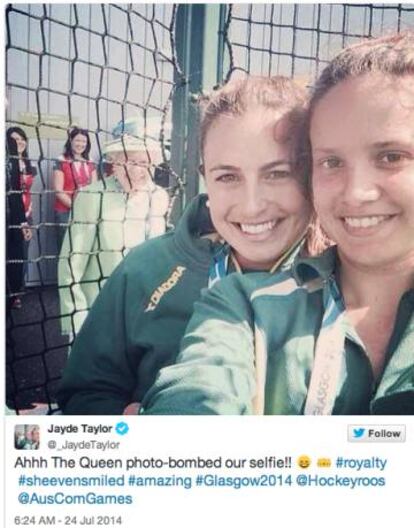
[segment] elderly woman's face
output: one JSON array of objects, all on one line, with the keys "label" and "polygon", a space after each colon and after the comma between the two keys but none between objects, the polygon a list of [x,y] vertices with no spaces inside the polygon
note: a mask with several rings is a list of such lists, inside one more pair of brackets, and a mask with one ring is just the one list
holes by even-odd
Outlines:
[{"label": "elderly woman's face", "polygon": [[109,161],[112,163],[114,176],[120,181],[127,182],[134,188],[135,188],[145,185],[151,178],[152,166],[153,166],[150,153],[143,151],[132,151],[125,153],[117,153],[110,156]]},{"label": "elderly woman's face", "polygon": [[382,75],[377,77],[371,75],[341,82],[324,96],[316,106],[311,123],[311,137],[313,164],[313,190],[315,206],[323,227],[331,239],[336,241],[341,257],[361,266],[368,267],[387,266],[404,263],[414,267],[414,80],[408,76],[393,81]]}]

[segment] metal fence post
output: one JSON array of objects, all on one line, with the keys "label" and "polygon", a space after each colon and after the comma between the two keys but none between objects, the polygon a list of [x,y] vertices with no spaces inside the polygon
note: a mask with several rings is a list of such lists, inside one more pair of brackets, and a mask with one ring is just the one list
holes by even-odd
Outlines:
[{"label": "metal fence post", "polygon": [[181,71],[176,72],[174,80],[176,87],[173,99],[172,118],[173,122],[171,164],[174,171],[183,177],[185,184],[184,196],[179,198],[172,214],[173,224],[181,213],[182,209],[199,191],[199,153],[198,136],[199,120],[196,102],[197,97],[201,92],[212,89],[219,81],[218,76],[222,69],[218,63],[220,46],[219,42],[220,14],[222,6],[218,5],[192,4],[180,4],[178,9],[175,30],[176,52]]}]

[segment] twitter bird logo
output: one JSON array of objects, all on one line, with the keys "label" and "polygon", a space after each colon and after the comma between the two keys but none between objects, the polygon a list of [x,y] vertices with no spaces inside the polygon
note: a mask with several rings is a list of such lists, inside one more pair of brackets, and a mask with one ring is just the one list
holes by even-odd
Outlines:
[{"label": "twitter bird logo", "polygon": [[365,431],[365,428],[361,428],[355,429],[354,427],[353,432],[354,438],[360,438],[364,435]]}]

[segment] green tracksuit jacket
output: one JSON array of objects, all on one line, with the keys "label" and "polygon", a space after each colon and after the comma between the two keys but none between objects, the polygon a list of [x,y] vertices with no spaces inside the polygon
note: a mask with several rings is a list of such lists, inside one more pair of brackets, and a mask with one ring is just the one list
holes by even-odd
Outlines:
[{"label": "green tracksuit jacket", "polygon": [[371,366],[363,344],[350,324],[346,322],[343,300],[335,280],[337,262],[336,249],[332,248],[318,258],[298,259],[291,270],[273,275],[258,273],[242,276],[234,274],[206,292],[196,308],[186,332],[176,364],[162,370],[155,384],[143,400],[143,412],[147,414],[303,414],[315,363],[315,344],[322,333],[322,319],[333,328],[340,329],[342,340],[334,355],[338,362],[338,374],[333,387],[331,414],[414,414],[414,289],[409,290],[401,299],[393,333],[388,346],[385,371],[378,383],[374,382]]},{"label": "green tracksuit jacket", "polygon": [[[76,339],[66,366],[57,399],[65,414],[121,414],[128,403],[141,401],[145,393],[153,383],[160,368],[174,362],[179,349],[179,344],[193,310],[194,302],[200,298],[201,290],[208,286],[209,270],[212,257],[222,246],[203,236],[214,232],[204,194],[195,199],[184,212],[175,230],[146,242],[131,251],[108,279],[92,307]],[[291,259],[287,259],[285,266],[290,265]]]},{"label": "green tracksuit jacket", "polygon": [[202,288],[207,287],[210,259],[219,246],[206,238],[201,238],[199,234],[213,231],[208,211],[205,205],[206,196],[200,196],[195,199],[184,212],[175,230],[148,241],[131,250],[107,281],[93,305],[75,341],[65,369],[57,399],[65,414],[121,414],[128,403],[141,400],[146,391],[152,384],[159,369],[174,361],[179,349],[179,343],[192,312],[194,302],[199,298]]}]

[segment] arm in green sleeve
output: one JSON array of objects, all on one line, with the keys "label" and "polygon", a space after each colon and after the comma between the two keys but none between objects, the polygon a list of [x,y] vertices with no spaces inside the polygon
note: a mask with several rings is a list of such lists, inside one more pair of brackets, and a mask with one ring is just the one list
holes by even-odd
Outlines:
[{"label": "arm in green sleeve", "polygon": [[72,219],[64,237],[58,267],[58,276],[61,314],[63,316],[62,323],[62,333],[77,333],[82,325],[87,315],[88,305],[87,299],[83,290],[82,280],[90,258],[97,236],[100,203],[103,194],[99,192],[95,194],[85,191],[80,191],[73,204]]},{"label": "arm in green sleeve", "polygon": [[[109,414],[122,414],[123,410],[132,400],[132,395],[136,385],[136,376],[138,356],[129,343],[126,331],[126,309],[133,309],[126,300],[127,280],[123,261],[113,273],[107,281],[93,305],[84,324],[75,341],[64,372],[58,396],[58,400],[64,414],[94,414],[98,415]],[[136,297],[140,297],[138,291]]]},{"label": "arm in green sleeve", "polygon": [[227,414],[234,415],[253,413],[252,402],[256,390],[255,376],[254,339],[251,307],[247,295],[240,288],[237,278],[229,277],[204,294],[202,300],[195,305],[195,311],[187,328],[176,364],[161,370],[156,382],[143,399],[143,414]]}]

